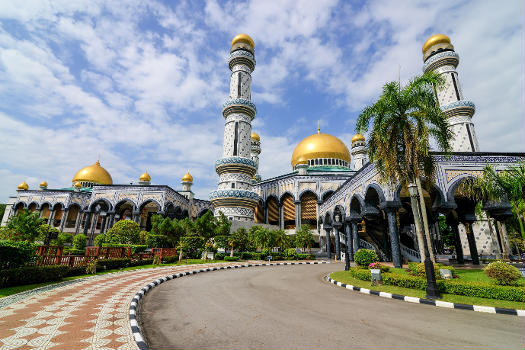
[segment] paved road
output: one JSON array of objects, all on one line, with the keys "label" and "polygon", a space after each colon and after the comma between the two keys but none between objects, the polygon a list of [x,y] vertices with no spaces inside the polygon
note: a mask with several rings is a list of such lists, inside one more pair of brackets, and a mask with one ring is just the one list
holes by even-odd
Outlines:
[{"label": "paved road", "polygon": [[423,347],[433,349],[485,349],[489,348],[506,349],[523,349],[525,345],[525,320],[520,317],[459,310],[452,310],[380,298],[346,290],[323,281],[323,276],[330,271],[342,269],[342,264],[260,267],[206,273],[167,282],[153,289],[142,302],[140,312],[143,332],[151,349],[329,349],[372,348],[419,349]]}]

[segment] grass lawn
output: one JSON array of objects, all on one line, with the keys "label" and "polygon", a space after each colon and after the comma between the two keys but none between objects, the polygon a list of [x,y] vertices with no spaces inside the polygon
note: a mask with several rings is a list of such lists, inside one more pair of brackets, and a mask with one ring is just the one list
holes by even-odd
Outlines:
[{"label": "grass lawn", "polygon": [[[460,280],[465,281],[480,282],[487,283],[491,283],[492,281],[485,273],[482,269],[456,269],[455,272]],[[518,286],[525,286],[525,278],[521,277],[518,281]]]},{"label": "grass lawn", "polygon": [[[372,286],[370,281],[365,281],[353,278],[345,271],[337,271],[330,274],[330,277],[335,280],[358,287],[391,293],[414,297],[425,298],[426,293],[422,290],[385,285]],[[449,302],[485,306],[491,306],[503,308],[520,309],[525,309],[525,303],[521,302],[502,300],[491,299],[450,294],[441,294],[442,298],[440,300]],[[396,272],[400,269],[391,269],[392,272]],[[480,281],[475,278],[470,281]],[[468,271],[466,270],[455,270],[458,271]],[[472,274],[471,277],[476,275]]]},{"label": "grass lawn", "polygon": [[[136,270],[150,268],[155,268],[168,266],[185,265],[195,264],[214,263],[223,263],[226,261],[220,260],[209,260],[205,261],[200,259],[185,259],[180,263],[175,263],[156,265],[144,265],[124,268],[111,270],[101,271],[97,272],[96,275],[101,275],[115,272]],[[0,290],[0,298],[8,296],[14,294],[37,288],[56,283],[63,281],[75,280],[76,279],[94,276],[86,274],[84,275],[72,276],[63,278],[61,281],[46,282],[42,283],[2,288]]]}]

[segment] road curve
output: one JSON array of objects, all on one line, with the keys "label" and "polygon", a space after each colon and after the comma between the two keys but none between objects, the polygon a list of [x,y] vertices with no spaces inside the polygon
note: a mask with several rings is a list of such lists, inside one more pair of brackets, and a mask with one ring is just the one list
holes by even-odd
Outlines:
[{"label": "road curve", "polygon": [[322,278],[329,272],[343,268],[342,264],[312,265],[255,267],[206,273],[166,282],[150,291],[142,302],[139,311],[141,329],[151,349],[323,349],[378,348],[405,349],[409,348],[470,349],[502,348],[509,349],[523,349],[525,344],[524,319],[516,316],[489,314],[460,310],[452,310],[376,297],[346,290],[325,282]]}]

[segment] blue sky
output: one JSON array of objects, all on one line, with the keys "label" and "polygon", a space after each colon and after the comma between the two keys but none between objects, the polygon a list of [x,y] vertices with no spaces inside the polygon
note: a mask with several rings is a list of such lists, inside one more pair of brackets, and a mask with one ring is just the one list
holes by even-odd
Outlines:
[{"label": "blue sky", "polygon": [[422,43],[433,33],[448,34],[460,57],[458,72],[465,97],[476,103],[475,126],[482,151],[525,151],[525,29],[523,1],[442,1],[438,2],[404,1],[225,1],[8,1],[0,2],[0,174],[0,203],[15,193],[16,186],[25,179],[33,189],[44,179],[52,189],[69,186],[76,171],[99,158],[116,183],[136,182],[140,174],[147,170],[156,184],[167,184],[178,190],[182,175],[189,169],[195,180],[193,188],[198,198],[207,198],[218,182],[213,163],[221,154],[224,122],[220,106],[228,96],[229,76],[227,61],[231,40],[237,33],[246,32],[255,40],[256,69],[253,74],[252,99],[259,111],[253,125],[262,138],[260,172],[264,179],[290,171],[290,158],[295,145],[303,138],[315,132],[316,121],[320,120],[322,131],[338,136],[349,146],[359,111],[377,98],[384,83],[398,78],[399,64],[403,82],[422,72]]}]

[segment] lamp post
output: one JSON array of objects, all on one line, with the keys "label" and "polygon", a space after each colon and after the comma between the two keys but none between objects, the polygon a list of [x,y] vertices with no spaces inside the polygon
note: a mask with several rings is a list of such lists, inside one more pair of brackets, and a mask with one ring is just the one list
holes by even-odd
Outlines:
[{"label": "lamp post", "polygon": [[[440,299],[441,297],[438,290],[435,275],[434,267],[432,262],[430,258],[429,249],[427,244],[426,239],[423,238],[424,256],[425,254],[424,263],[427,282],[426,295],[426,299]],[[414,217],[414,220],[420,220],[422,212],[421,214],[419,203],[419,195],[417,186],[414,182],[408,185],[408,190],[411,198],[416,200],[411,203],[416,206],[416,211],[419,218]]]},{"label": "lamp post", "polygon": [[340,260],[340,255],[341,251],[340,246],[340,228],[342,227],[341,216],[341,215],[338,211],[334,216],[334,220],[333,226],[335,230],[334,234],[335,238],[336,254],[336,260]]}]

